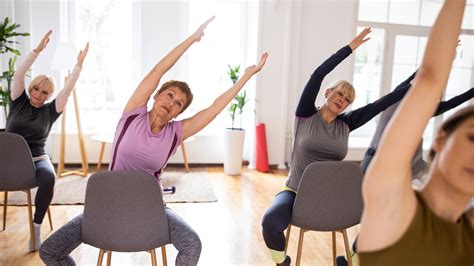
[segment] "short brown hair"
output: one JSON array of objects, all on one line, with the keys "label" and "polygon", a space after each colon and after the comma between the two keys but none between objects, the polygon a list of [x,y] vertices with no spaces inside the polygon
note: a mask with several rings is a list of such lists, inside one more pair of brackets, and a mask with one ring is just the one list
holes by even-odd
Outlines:
[{"label": "short brown hair", "polygon": [[193,95],[191,91],[191,90],[186,82],[178,81],[174,80],[170,80],[170,81],[165,82],[158,91],[157,94],[160,94],[168,89],[172,87],[174,87],[178,88],[181,92],[185,94],[186,98],[186,102],[183,108],[180,113],[182,113],[191,103],[193,99]]},{"label": "short brown hair", "polygon": [[[446,120],[443,123],[439,129],[439,131],[441,131],[445,132],[447,136],[451,135],[464,121],[472,117],[474,117],[474,105],[472,105],[467,107],[463,108],[455,113]],[[429,154],[429,158],[432,162],[436,154],[435,150],[431,148]]]}]

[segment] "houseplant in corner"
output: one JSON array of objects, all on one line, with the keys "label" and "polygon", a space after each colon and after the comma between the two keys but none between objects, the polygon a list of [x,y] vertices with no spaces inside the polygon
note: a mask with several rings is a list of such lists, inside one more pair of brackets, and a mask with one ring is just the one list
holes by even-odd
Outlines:
[{"label": "houseplant in corner", "polygon": [[8,116],[8,108],[10,101],[10,95],[11,83],[15,72],[14,65],[15,67],[16,57],[21,54],[19,51],[11,46],[18,43],[12,39],[18,36],[29,36],[29,33],[20,33],[15,30],[21,26],[13,22],[7,17],[2,21],[0,21],[0,56],[11,53],[14,56],[8,59],[8,69],[0,72],[0,104],[3,108],[0,112],[0,129],[4,129],[6,125],[6,121]]},{"label": "houseplant in corner", "polygon": [[[231,118],[232,124],[232,128],[226,128],[224,134],[224,173],[231,175],[239,175],[241,171],[242,161],[242,157],[245,135],[245,131],[242,127],[242,117],[243,109],[248,100],[247,98],[246,91],[243,91],[238,94],[235,97],[231,102],[227,110]],[[228,75],[233,84],[235,84],[239,78],[240,70],[240,65],[233,67],[228,64]],[[240,122],[239,128],[235,126],[235,122],[238,115]]]}]

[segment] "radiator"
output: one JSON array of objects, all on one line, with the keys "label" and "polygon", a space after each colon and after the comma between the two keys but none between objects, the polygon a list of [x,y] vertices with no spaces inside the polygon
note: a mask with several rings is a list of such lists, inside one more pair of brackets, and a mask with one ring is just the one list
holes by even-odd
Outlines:
[{"label": "radiator", "polygon": [[[186,142],[185,146],[188,163],[207,164],[222,164],[224,155],[222,146],[223,140],[223,136],[195,136],[193,140]],[[71,164],[81,163],[81,159],[78,138],[76,134],[67,134],[66,136],[65,163],[73,163]],[[97,164],[100,150],[100,142],[91,139],[91,134],[84,134],[84,143],[89,163]],[[53,163],[58,163],[60,152],[60,133],[51,133],[47,141],[45,149],[47,154],[52,158]],[[176,153],[170,158],[169,163],[184,163],[181,147],[178,147]],[[111,144],[106,144],[105,152],[103,156],[102,163],[107,163],[110,161],[111,151]]]}]

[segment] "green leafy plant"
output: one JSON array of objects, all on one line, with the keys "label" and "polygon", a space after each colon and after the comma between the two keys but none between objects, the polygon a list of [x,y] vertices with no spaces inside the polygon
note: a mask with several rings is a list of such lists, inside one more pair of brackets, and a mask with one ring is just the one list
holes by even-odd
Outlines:
[{"label": "green leafy plant", "polygon": [[9,59],[8,66],[8,68],[5,72],[4,70],[1,76],[0,75],[0,80],[5,80],[6,82],[6,87],[0,87],[0,106],[3,106],[5,117],[7,117],[7,109],[10,102],[11,85],[15,71],[15,64],[17,57],[18,56],[14,56],[14,57]]},{"label": "green leafy plant", "polygon": [[10,52],[18,56],[21,53],[16,49],[10,46],[19,42],[17,42],[11,39],[18,36],[28,36],[31,34],[27,33],[22,33],[16,32],[16,29],[20,27],[20,25],[13,22],[7,17],[0,24],[0,54],[6,53]]},{"label": "green leafy plant", "polygon": [[[246,93],[246,91],[245,91],[238,93],[235,97],[231,102],[228,108],[228,111],[232,121],[232,125],[231,129],[242,129],[242,117],[243,109],[245,105],[248,101]],[[229,77],[233,84],[235,84],[239,78],[240,70],[240,65],[233,67],[229,65],[228,64],[228,69],[227,73]],[[235,126],[234,128],[235,122],[236,114],[239,114],[240,118],[240,127],[236,128]]]},{"label": "green leafy plant", "polygon": [[[29,36],[29,33],[22,33],[15,31],[21,26],[13,22],[7,17],[2,21],[0,21],[0,54],[6,54],[10,53],[14,56],[8,59],[8,69],[1,72],[0,81],[0,106],[3,106],[4,113],[6,119],[9,112],[7,112],[10,101],[11,85],[15,71],[15,63],[17,58],[20,54],[20,51],[12,47],[12,45],[19,43],[13,39],[16,37],[23,36]],[[7,81],[6,82],[5,86],[2,86],[3,80]]]}]

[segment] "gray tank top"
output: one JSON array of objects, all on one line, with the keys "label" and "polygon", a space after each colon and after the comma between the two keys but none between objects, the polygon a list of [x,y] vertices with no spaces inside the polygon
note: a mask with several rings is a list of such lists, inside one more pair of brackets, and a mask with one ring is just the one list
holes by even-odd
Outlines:
[{"label": "gray tank top", "polygon": [[319,112],[317,112],[310,117],[303,118],[299,117],[295,117],[294,130],[294,137],[293,150],[290,163],[290,171],[286,186],[292,190],[297,191],[304,169],[311,163],[317,161],[341,161],[346,156],[348,149],[348,139],[350,131],[349,126],[339,117],[330,123],[326,123],[322,118]]}]

